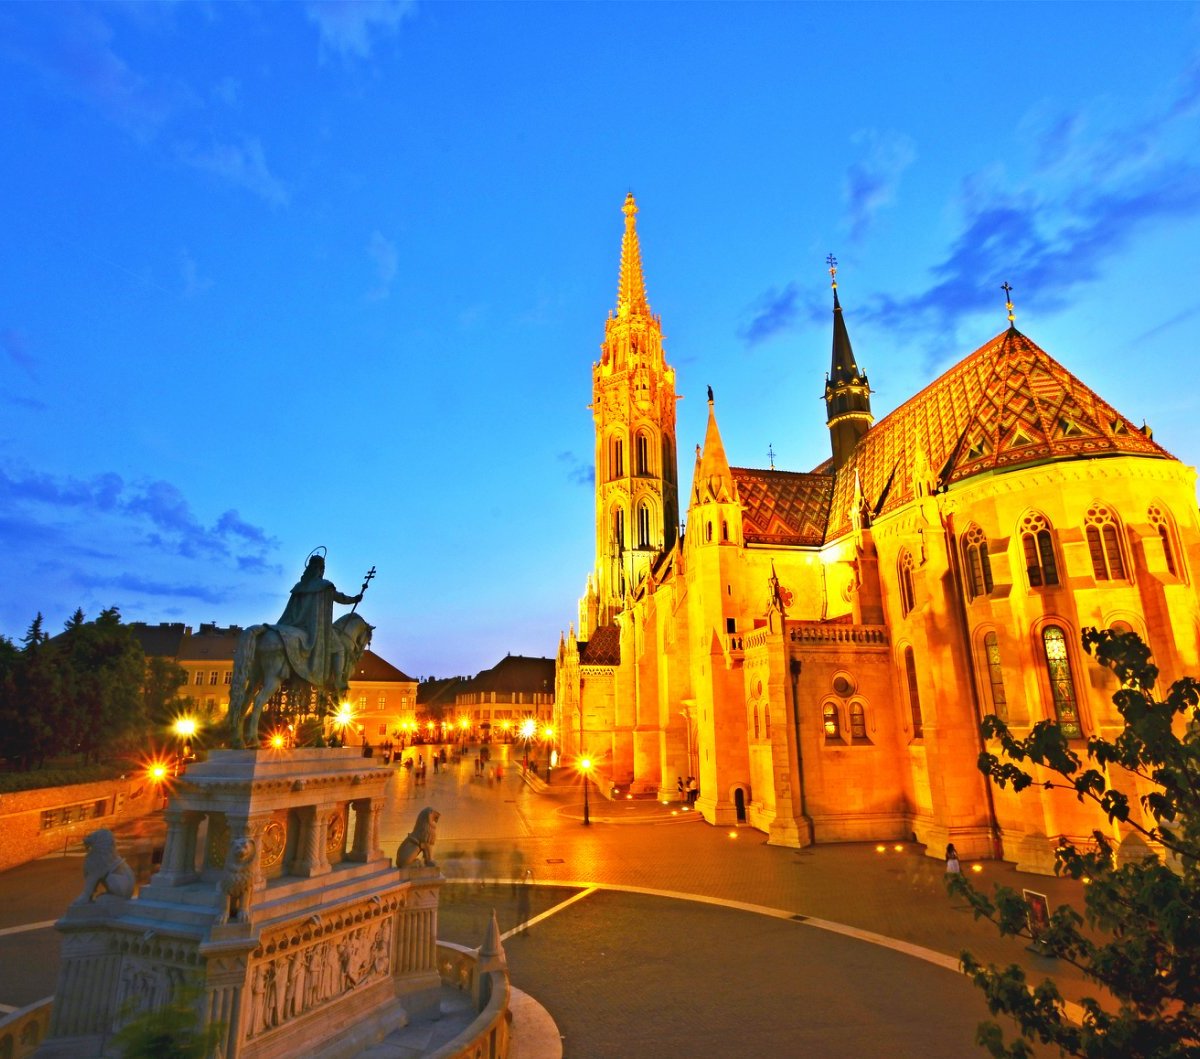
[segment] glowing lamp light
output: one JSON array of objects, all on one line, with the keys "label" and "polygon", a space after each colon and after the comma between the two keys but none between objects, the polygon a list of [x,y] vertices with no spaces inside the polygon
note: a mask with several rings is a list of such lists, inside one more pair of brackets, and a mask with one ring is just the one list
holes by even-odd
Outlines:
[{"label": "glowing lamp light", "polygon": [[151,782],[158,783],[164,782],[168,774],[167,766],[163,763],[157,761],[150,764],[147,768],[147,775]]},{"label": "glowing lamp light", "polygon": [[877,845],[875,848],[877,853],[886,853],[887,847],[883,845]]},{"label": "glowing lamp light", "polygon": [[270,746],[275,749],[282,749],[286,744],[286,737],[280,732],[276,732],[271,735],[269,741]]},{"label": "glowing lamp light", "polygon": [[350,725],[353,721],[353,711],[348,703],[343,703],[339,708],[335,718],[335,723],[342,727]]},{"label": "glowing lamp light", "polygon": [[184,739],[190,739],[196,734],[197,724],[195,720],[189,717],[180,717],[174,722],[173,729],[176,735]]},{"label": "glowing lamp light", "polygon": [[580,760],[579,768],[586,773],[590,771],[593,763],[590,757],[585,757]]},{"label": "glowing lamp light", "polygon": [[730,831],[727,836],[733,839],[738,839],[738,832],[734,831]]},{"label": "glowing lamp light", "polygon": [[531,719],[527,719],[522,722],[520,729],[521,737],[527,740],[533,738],[536,732],[536,723]]},{"label": "glowing lamp light", "polygon": [[670,815],[674,816],[678,815],[678,811],[676,810],[672,810]]},{"label": "glowing lamp light", "polygon": [[971,866],[971,871],[974,873],[979,873],[983,871],[983,865],[978,863]]},{"label": "glowing lamp light", "polygon": [[897,844],[893,847],[896,852],[902,852],[904,848],[902,844]]},{"label": "glowing lamp light", "polygon": [[465,732],[469,726],[469,722],[467,718],[464,717],[460,719],[459,726]]},{"label": "glowing lamp light", "polygon": [[551,726],[546,726],[543,731],[543,737],[548,740],[553,739],[554,735],[554,728]]}]

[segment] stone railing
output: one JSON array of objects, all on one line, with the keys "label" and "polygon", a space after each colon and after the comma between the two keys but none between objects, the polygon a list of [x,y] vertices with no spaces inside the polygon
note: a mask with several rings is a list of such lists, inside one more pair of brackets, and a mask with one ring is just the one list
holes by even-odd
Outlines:
[{"label": "stone railing", "polygon": [[507,971],[503,969],[484,972],[482,980],[476,982],[478,950],[443,941],[437,941],[437,965],[443,984],[479,998],[479,1011],[473,1022],[457,1036],[435,1051],[429,1053],[425,1059],[477,1059],[481,1057],[504,1059],[509,1055],[511,1036],[510,985]]},{"label": "stone railing", "polygon": [[764,627],[745,634],[743,641],[745,650],[748,652],[765,644],[770,633],[770,628]]},{"label": "stone railing", "polygon": [[874,625],[857,625],[838,623],[806,622],[788,622],[788,638],[791,643],[819,645],[830,644],[874,645],[885,646],[889,643],[887,627]]},{"label": "stone railing", "polygon": [[5,1059],[25,1059],[33,1054],[46,1035],[49,1028],[51,1009],[53,998],[49,997],[17,1010],[0,1019],[0,1058]]}]

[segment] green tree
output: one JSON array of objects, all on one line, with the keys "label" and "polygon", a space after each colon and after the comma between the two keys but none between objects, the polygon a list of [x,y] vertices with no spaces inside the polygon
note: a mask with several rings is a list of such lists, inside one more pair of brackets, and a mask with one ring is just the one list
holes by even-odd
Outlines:
[{"label": "green tree", "polygon": [[[1038,722],[1026,738],[1016,738],[995,715],[983,719],[984,736],[997,741],[999,753],[981,752],[978,767],[999,787],[1061,789],[1097,806],[1111,821],[1163,851],[1118,859],[1110,836],[1096,829],[1092,848],[1080,849],[1063,839],[1056,851],[1056,873],[1087,882],[1083,913],[1066,904],[1056,908],[1038,942],[1051,955],[1080,969],[1104,999],[1085,998],[1081,1026],[1070,1022],[1058,987],[1049,978],[1031,990],[1020,966],[986,967],[965,951],[961,957],[963,969],[984,992],[991,1014],[1008,1014],[1017,1024],[1021,1036],[1007,1041],[997,1023],[982,1022],[976,1039],[992,1056],[1019,1059],[1032,1055],[1031,1040],[1056,1045],[1061,1053],[1098,1059],[1200,1057],[1200,684],[1190,676],[1176,681],[1161,702],[1153,694],[1158,673],[1147,648],[1135,634],[1087,629],[1082,637],[1085,649],[1116,674],[1121,687],[1112,698],[1125,724],[1113,741],[1092,736],[1082,757],[1053,722]],[[998,886],[990,897],[978,891],[962,876],[947,876],[951,892],[969,901],[977,917],[992,920],[1003,935],[1029,937],[1024,900],[1013,890]],[[1131,805],[1128,790],[1144,791]]]},{"label": "green tree", "polygon": [[143,705],[145,715],[149,722],[159,728],[169,727],[177,717],[186,713],[189,700],[179,695],[179,691],[187,683],[187,672],[172,659],[161,656],[150,656],[146,661],[143,691]]},{"label": "green tree", "polygon": [[128,627],[121,623],[119,611],[115,607],[103,610],[93,623],[72,622],[54,642],[64,677],[64,695],[70,711],[63,726],[72,731],[84,762],[98,762],[103,757],[122,748],[145,729],[143,686],[145,663],[142,648]]},{"label": "green tree", "polygon": [[41,766],[47,757],[57,752],[61,739],[60,712],[62,701],[60,675],[40,612],[33,620],[22,641],[22,648],[18,652],[10,642],[3,651],[3,680],[0,686],[0,755],[23,770]]},{"label": "green tree", "polygon": [[202,1026],[198,1008],[199,991],[193,989],[182,989],[162,1007],[133,1017],[113,1038],[123,1059],[205,1059],[216,1051],[224,1031],[223,1024],[213,1023],[206,1027]]}]

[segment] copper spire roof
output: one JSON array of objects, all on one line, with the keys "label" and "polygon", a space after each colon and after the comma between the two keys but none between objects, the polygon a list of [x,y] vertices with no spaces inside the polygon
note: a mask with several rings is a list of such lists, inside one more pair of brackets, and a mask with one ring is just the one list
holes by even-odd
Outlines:
[{"label": "copper spire roof", "polygon": [[711,387],[709,387],[708,420],[704,445],[698,461],[693,487],[695,501],[700,502],[710,501],[724,502],[735,501],[737,497],[728,461],[716,421]]},{"label": "copper spire roof", "polygon": [[635,218],[638,210],[633,194],[629,192],[621,209],[625,216],[625,229],[622,240],[617,306],[617,316],[650,315],[650,308],[647,301]]},{"label": "copper spire roof", "polygon": [[856,471],[867,504],[876,517],[913,499],[913,478],[919,473],[930,473],[941,488],[980,474],[1001,472],[1021,466],[1063,459],[1132,455],[1166,459],[1174,458],[1016,328],[1010,327],[948,370],[945,374],[884,418],[861,439],[847,464],[837,473],[827,536],[838,536],[849,527]]}]

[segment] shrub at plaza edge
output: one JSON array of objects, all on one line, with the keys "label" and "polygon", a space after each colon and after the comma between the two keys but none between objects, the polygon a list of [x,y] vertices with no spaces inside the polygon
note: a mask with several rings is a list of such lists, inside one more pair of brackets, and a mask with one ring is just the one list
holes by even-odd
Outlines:
[{"label": "shrub at plaza edge", "polygon": [[[1154,697],[1157,669],[1137,634],[1087,629],[1082,636],[1085,649],[1116,674],[1121,686],[1113,698],[1125,726],[1112,741],[1092,736],[1082,756],[1053,722],[1038,722],[1026,738],[1015,738],[999,717],[987,716],[982,726],[985,737],[997,741],[1000,753],[982,752],[978,767],[997,785],[1019,791],[1031,786],[1064,789],[1098,806],[1124,833],[1135,832],[1162,852],[1117,859],[1111,832],[1094,831],[1092,848],[1079,848],[1064,839],[1056,851],[1056,873],[1087,882],[1083,912],[1065,904],[1054,910],[1037,940],[1042,951],[1074,966],[1109,995],[1104,1004],[1085,998],[1082,1026],[1069,1021],[1057,986],[1049,978],[1031,989],[1020,966],[983,966],[966,951],[961,956],[963,969],[984,992],[991,1013],[1009,1015],[1022,1034],[1007,1042],[997,1023],[981,1023],[976,1040],[995,1057],[1031,1056],[1030,1040],[1055,1045],[1065,1054],[1110,1059],[1193,1057],[1200,1054],[1200,683],[1188,676],[1175,682],[1161,702]],[[964,877],[948,875],[949,891],[969,901],[976,915],[996,923],[1002,935],[1030,938],[1025,900],[1013,890],[998,886],[990,897],[974,889]],[[1140,791],[1132,800],[1125,792]]]}]

